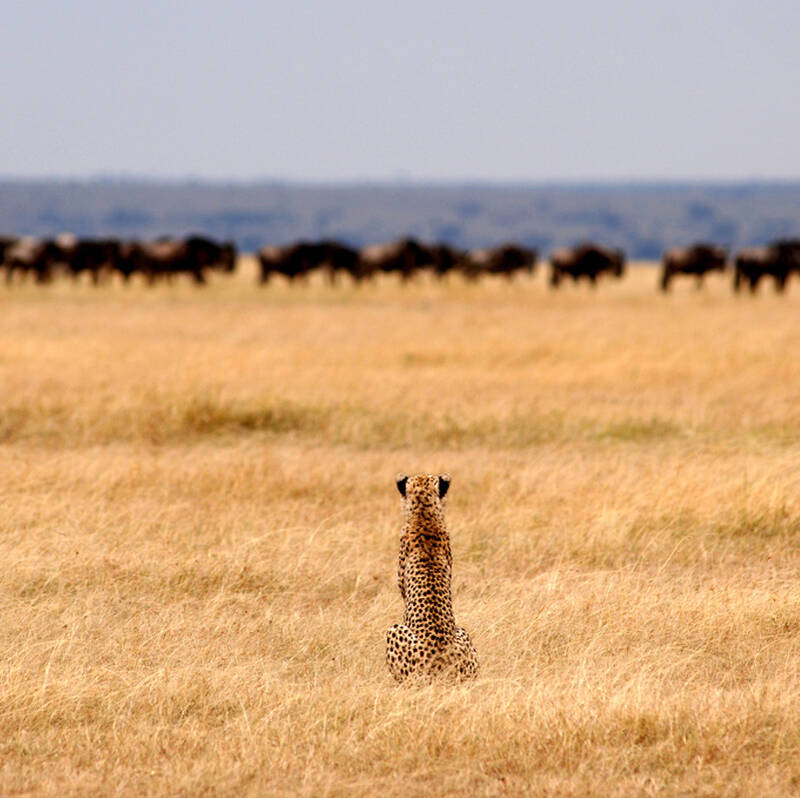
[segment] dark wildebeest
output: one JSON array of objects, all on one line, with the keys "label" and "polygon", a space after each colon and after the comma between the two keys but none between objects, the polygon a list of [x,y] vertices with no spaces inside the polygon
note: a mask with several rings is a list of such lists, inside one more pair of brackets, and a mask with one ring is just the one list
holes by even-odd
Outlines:
[{"label": "dark wildebeest", "polygon": [[12,236],[0,235],[0,273],[5,267],[5,256],[6,252],[11,246],[17,242],[17,237]]},{"label": "dark wildebeest", "polygon": [[236,264],[237,250],[235,244],[229,241],[219,243],[207,237],[198,235],[192,235],[185,239],[190,255],[197,267],[202,269],[207,268],[220,271],[224,273],[231,273],[235,270]]},{"label": "dark wildebeest", "polygon": [[608,273],[620,279],[624,273],[625,261],[625,255],[622,250],[607,247],[592,243],[585,243],[571,249],[565,248],[555,250],[550,257],[552,268],[550,284],[556,288],[564,277],[571,277],[575,283],[581,277],[587,277],[594,287],[599,274]]},{"label": "dark wildebeest", "polygon": [[15,236],[0,235],[0,264],[2,264],[4,260],[6,250],[19,239]]},{"label": "dark wildebeest", "polygon": [[117,270],[120,258],[120,243],[115,239],[73,239],[73,237],[59,236],[56,241],[60,251],[60,260],[69,274],[76,280],[82,273],[88,272],[94,284],[98,284],[104,269],[110,272]]},{"label": "dark wildebeest", "polygon": [[430,251],[433,259],[432,269],[434,274],[440,279],[444,278],[451,271],[459,270],[468,254],[467,252],[452,247],[446,244],[437,244],[430,247]]},{"label": "dark wildebeest", "polygon": [[324,265],[327,269],[329,279],[332,283],[336,281],[338,275],[344,273],[349,274],[352,279],[358,282],[362,278],[360,254],[357,250],[337,240],[324,240],[318,243],[318,255],[321,259],[319,265]]},{"label": "dark wildebeest", "polygon": [[526,271],[530,274],[533,273],[538,255],[538,251],[513,244],[509,244],[493,249],[480,249],[470,251],[461,263],[461,268],[465,276],[469,279],[476,279],[482,275],[503,275],[510,280],[517,271]]},{"label": "dark wildebeest", "polygon": [[4,262],[6,270],[6,281],[11,282],[15,271],[20,272],[24,277],[29,273],[33,274],[37,283],[45,283],[51,281],[53,266],[60,261],[61,255],[59,246],[52,240],[42,240],[31,237],[22,237],[8,246],[5,252]]},{"label": "dark wildebeest", "polygon": [[371,276],[377,272],[390,273],[399,273],[403,281],[411,279],[420,269],[434,265],[435,260],[432,248],[424,245],[412,238],[404,238],[392,243],[367,246],[361,250],[360,256],[362,275]]},{"label": "dark wildebeest", "polygon": [[235,266],[235,247],[231,244],[221,245],[201,236],[193,236],[184,240],[164,238],[154,242],[132,243],[121,247],[118,269],[126,279],[132,274],[137,272],[143,274],[150,284],[163,277],[169,279],[178,274],[189,274],[197,285],[206,283],[205,269],[219,268],[227,272],[232,271]]},{"label": "dark wildebeest", "polygon": [[301,241],[287,246],[264,246],[257,252],[260,266],[260,283],[265,284],[272,274],[281,274],[293,282],[298,278],[304,278],[312,271],[318,268],[326,261],[327,253],[327,245],[314,242]]},{"label": "dark wildebeest", "polygon": [[137,272],[141,263],[140,254],[140,243],[135,241],[121,241],[119,244],[118,255],[115,267],[116,273],[120,274],[125,282],[128,282],[131,276]]},{"label": "dark wildebeest", "polygon": [[722,247],[706,243],[698,243],[689,247],[676,247],[668,249],[664,254],[661,280],[660,285],[663,292],[668,291],[671,279],[676,275],[680,274],[695,275],[697,279],[697,285],[699,289],[706,273],[710,271],[725,271],[727,264],[727,251]]},{"label": "dark wildebeest", "polygon": [[795,272],[800,273],[800,239],[780,239],[774,242],[772,246],[776,248],[779,254],[786,262],[789,268],[790,273]]},{"label": "dark wildebeest", "polygon": [[755,292],[761,279],[766,276],[774,278],[776,291],[783,292],[791,272],[800,271],[800,240],[792,239],[781,239],[767,246],[742,249],[736,253],[734,268],[734,290],[738,292],[743,282],[747,283],[751,293]]},{"label": "dark wildebeest", "polygon": [[271,274],[280,274],[293,281],[297,278],[304,278],[313,271],[325,268],[329,279],[333,284],[340,273],[347,273],[355,280],[360,280],[361,276],[360,260],[358,251],[339,241],[330,239],[316,242],[301,241],[285,247],[266,246],[261,248],[258,253],[261,270],[260,280],[262,284],[268,281]]}]

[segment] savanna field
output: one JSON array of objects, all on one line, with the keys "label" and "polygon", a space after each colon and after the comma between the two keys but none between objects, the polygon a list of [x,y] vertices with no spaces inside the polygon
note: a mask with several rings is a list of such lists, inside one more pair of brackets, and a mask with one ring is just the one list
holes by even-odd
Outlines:
[{"label": "savanna field", "polygon": [[[800,282],[780,298],[766,285],[756,297],[732,295],[729,278],[712,276],[703,292],[680,280],[669,297],[658,293],[656,269],[632,268],[624,281],[550,291],[542,266],[531,279],[436,282],[426,277],[407,287],[388,277],[372,285],[254,286],[255,264],[246,260],[236,277],[215,276],[208,287],[68,284],[0,287],[0,795],[236,796],[790,796],[800,790]],[[385,629],[403,618],[395,565],[402,521],[395,474],[449,471],[448,517],[454,559],[454,611],[477,647],[482,670],[475,683],[396,686],[384,663]]]}]

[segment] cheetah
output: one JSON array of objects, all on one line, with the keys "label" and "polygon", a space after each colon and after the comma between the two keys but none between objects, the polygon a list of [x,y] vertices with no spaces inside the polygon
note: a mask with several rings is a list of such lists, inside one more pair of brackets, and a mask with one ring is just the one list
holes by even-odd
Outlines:
[{"label": "cheetah", "polygon": [[392,625],[387,632],[386,663],[393,677],[400,683],[411,676],[428,678],[441,673],[459,679],[474,678],[478,671],[477,654],[466,631],[456,625],[452,608],[451,584],[452,558],[449,538],[444,519],[444,500],[450,484],[449,475],[422,475],[410,476],[402,475],[397,479],[397,486],[402,498],[405,520],[401,538],[398,569],[398,586],[405,605],[404,623]]}]

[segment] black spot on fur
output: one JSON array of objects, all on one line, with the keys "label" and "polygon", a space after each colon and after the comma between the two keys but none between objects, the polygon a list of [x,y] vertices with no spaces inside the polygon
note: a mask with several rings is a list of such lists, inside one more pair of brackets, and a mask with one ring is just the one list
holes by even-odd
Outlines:
[{"label": "black spot on fur", "polygon": [[437,476],[424,474],[412,477],[402,476],[397,480],[398,489],[404,498],[406,522],[401,538],[398,568],[398,584],[405,606],[403,622],[390,628],[387,634],[387,663],[393,676],[400,682],[411,675],[429,678],[435,675],[448,673],[461,678],[473,678],[479,670],[477,655],[466,631],[456,626],[452,608],[451,582],[452,560],[449,537],[445,524],[441,499],[449,488],[450,478],[445,474]]}]

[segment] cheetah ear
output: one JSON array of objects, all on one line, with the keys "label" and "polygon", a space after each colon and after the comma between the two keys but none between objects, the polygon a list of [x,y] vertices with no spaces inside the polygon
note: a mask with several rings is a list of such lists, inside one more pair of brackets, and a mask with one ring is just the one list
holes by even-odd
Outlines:
[{"label": "cheetah ear", "polygon": [[398,475],[396,482],[397,487],[401,495],[404,497],[406,496],[406,488],[408,477],[407,475]]},{"label": "cheetah ear", "polygon": [[449,488],[451,479],[449,474],[443,474],[439,476],[439,494],[440,498],[444,498]]}]

